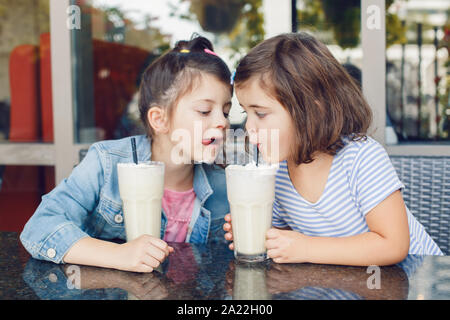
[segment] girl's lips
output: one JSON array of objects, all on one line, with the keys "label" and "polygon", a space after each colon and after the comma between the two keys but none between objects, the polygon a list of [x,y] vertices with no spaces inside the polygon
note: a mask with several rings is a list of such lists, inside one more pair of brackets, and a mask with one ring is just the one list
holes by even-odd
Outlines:
[{"label": "girl's lips", "polygon": [[207,145],[209,145],[215,141],[215,138],[211,138],[209,139],[204,139],[202,140],[202,144],[206,146]]},{"label": "girl's lips", "polygon": [[214,143],[215,144],[216,144],[220,143],[221,139],[219,138],[211,138],[209,139],[203,139],[202,142],[203,145],[207,146]]}]

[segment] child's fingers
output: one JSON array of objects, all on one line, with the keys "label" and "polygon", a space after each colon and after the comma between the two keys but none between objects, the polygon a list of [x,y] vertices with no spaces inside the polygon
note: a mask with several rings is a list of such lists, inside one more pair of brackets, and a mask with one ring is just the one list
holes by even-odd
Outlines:
[{"label": "child's fingers", "polygon": [[224,216],[225,221],[230,222],[231,222],[231,214],[229,213]]},{"label": "child's fingers", "polygon": [[229,244],[229,248],[230,250],[234,250],[234,246],[233,242]]},{"label": "child's fingers", "polygon": [[269,239],[273,239],[278,237],[279,235],[279,230],[275,229],[276,228],[272,228],[268,230],[266,234],[266,238]]},{"label": "child's fingers", "polygon": [[147,250],[146,249],[147,255],[152,257],[160,262],[163,262],[166,257],[167,257],[166,252],[158,247],[154,246],[149,246]]},{"label": "child's fingers", "polygon": [[153,268],[153,269],[157,268],[160,264],[160,262],[158,258],[154,256],[147,254],[142,259],[143,264],[147,265],[148,266]]},{"label": "child's fingers", "polygon": [[281,253],[280,250],[276,249],[269,249],[271,250],[267,250],[267,256],[273,260],[275,261],[277,258],[281,257]]},{"label": "child's fingers", "polygon": [[173,247],[169,246],[168,245],[167,250],[164,251],[166,256],[166,257],[170,254],[174,252],[175,250]]},{"label": "child's fingers", "polygon": [[271,249],[277,248],[278,246],[277,241],[276,241],[273,239],[268,239],[267,241],[266,239],[265,245],[268,250]]},{"label": "child's fingers", "polygon": [[227,232],[231,231],[232,227],[230,223],[225,223],[223,226],[223,230]]},{"label": "child's fingers", "polygon": [[151,272],[155,269],[154,268],[148,265],[143,263],[138,269],[139,270],[133,270],[136,272],[150,273]]},{"label": "child's fingers", "polygon": [[168,254],[170,251],[169,252],[169,247],[167,243],[165,241],[158,238],[152,237],[150,241],[152,245],[153,245],[164,251],[164,252]]},{"label": "child's fingers", "polygon": [[232,241],[233,240],[233,236],[232,233],[226,233],[225,235],[225,239],[229,241]]},{"label": "child's fingers", "polygon": [[164,250],[166,250],[168,246],[168,245],[164,240],[151,236],[150,241],[151,243],[160,248]]}]

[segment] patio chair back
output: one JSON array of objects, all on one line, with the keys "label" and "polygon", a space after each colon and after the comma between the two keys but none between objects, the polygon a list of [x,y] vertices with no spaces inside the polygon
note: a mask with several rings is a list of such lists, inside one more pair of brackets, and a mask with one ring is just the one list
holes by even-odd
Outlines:
[{"label": "patio chair back", "polygon": [[411,212],[425,228],[428,233],[433,238],[444,254],[450,254],[450,157],[442,156],[402,156],[392,155],[390,157],[400,179],[405,185],[403,196],[405,203]]}]

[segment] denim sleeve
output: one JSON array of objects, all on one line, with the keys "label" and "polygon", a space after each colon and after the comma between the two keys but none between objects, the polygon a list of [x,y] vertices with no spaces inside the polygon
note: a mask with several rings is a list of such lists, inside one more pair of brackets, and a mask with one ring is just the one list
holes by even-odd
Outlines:
[{"label": "denim sleeve", "polygon": [[104,171],[97,144],[93,144],[89,150],[86,156],[80,164],[76,166],[69,177],[65,179],[54,189],[48,194],[42,197],[42,201],[33,215],[26,224],[20,236],[21,242],[33,258],[58,263],[63,263],[63,257],[76,242],[89,235],[84,231],[87,220],[98,204],[101,186],[104,182]]}]

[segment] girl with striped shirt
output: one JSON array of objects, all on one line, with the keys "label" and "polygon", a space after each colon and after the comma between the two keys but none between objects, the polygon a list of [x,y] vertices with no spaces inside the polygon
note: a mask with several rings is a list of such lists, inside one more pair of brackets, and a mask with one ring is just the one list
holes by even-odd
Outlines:
[{"label": "girl with striped shirt", "polygon": [[[252,49],[241,61],[237,69],[234,81],[236,95],[247,116],[246,128],[250,137],[250,142],[257,145],[261,156],[269,163],[280,162],[276,180],[276,192],[273,210],[273,228],[268,231],[266,243],[269,257],[278,263],[302,262],[349,265],[388,265],[400,262],[409,254],[442,255],[441,251],[403,202],[401,191],[404,187],[397,175],[384,148],[367,134],[372,118],[371,110],[364,98],[359,87],[324,45],[308,34],[300,32],[295,34],[283,34],[264,41]],[[226,240],[232,240],[231,216],[226,215],[224,227]],[[269,137],[275,129],[279,137],[279,144],[272,143]]]}]

